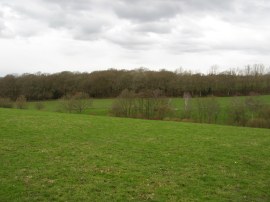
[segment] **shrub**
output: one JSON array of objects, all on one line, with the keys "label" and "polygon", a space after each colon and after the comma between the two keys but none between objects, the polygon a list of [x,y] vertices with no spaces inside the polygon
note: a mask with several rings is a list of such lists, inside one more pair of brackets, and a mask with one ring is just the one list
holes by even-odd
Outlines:
[{"label": "shrub", "polygon": [[0,107],[3,108],[12,108],[13,106],[13,102],[9,99],[11,98],[0,98]]},{"label": "shrub", "polygon": [[19,96],[16,100],[16,107],[19,109],[23,109],[27,108],[27,101],[25,96],[23,95]]},{"label": "shrub", "polygon": [[85,93],[80,92],[76,93],[72,98],[73,102],[73,110],[76,112],[81,113],[91,106],[92,104],[92,99],[90,99],[88,95]]},{"label": "shrub", "polygon": [[59,109],[62,107],[64,111],[69,111],[67,112],[71,113],[73,109],[73,101],[72,96],[68,95],[63,97],[62,97],[60,101],[60,105],[58,110],[59,112],[63,110]]},{"label": "shrub", "polygon": [[216,123],[218,118],[218,115],[220,111],[220,106],[217,100],[214,96],[209,96],[211,97],[203,98],[198,98],[196,104],[197,102],[197,118],[199,122],[208,123]]},{"label": "shrub", "polygon": [[238,125],[245,126],[248,120],[248,118],[246,106],[244,102],[240,98],[236,97],[233,97],[231,101],[229,106],[228,107],[228,113],[229,117],[228,120],[229,124],[236,125]]},{"label": "shrub", "polygon": [[135,115],[135,107],[134,109],[135,102],[135,93],[132,91],[128,91],[130,90],[126,89],[121,92],[121,93],[113,104],[112,107],[112,112],[115,116],[126,117],[134,117]]},{"label": "shrub", "polygon": [[265,128],[270,128],[270,120],[268,120],[261,118],[254,118],[256,119],[252,119],[247,122],[246,126],[250,127]]},{"label": "shrub", "polygon": [[184,102],[185,106],[184,104],[185,108],[184,106],[185,111],[189,110],[190,106],[189,102],[192,97],[190,93],[188,92],[184,92],[183,96]]},{"label": "shrub", "polygon": [[245,100],[245,105],[247,109],[251,115],[251,119],[253,119],[255,115],[257,115],[262,108],[263,108],[263,104],[260,100],[255,97],[247,97]]},{"label": "shrub", "polygon": [[132,91],[125,89],[125,90],[121,92],[121,93],[115,101],[112,106],[112,114],[116,116],[129,117],[143,118],[150,119],[163,119],[171,110],[170,106],[169,101],[167,98],[162,96],[160,91],[158,90],[152,91],[148,90],[143,92],[137,93],[137,94]]},{"label": "shrub", "polygon": [[40,110],[44,109],[45,106],[44,105],[42,102],[38,102],[35,104],[35,108],[38,110]]},{"label": "shrub", "polygon": [[179,116],[183,119],[190,119],[192,116],[192,104],[191,99],[192,97],[190,93],[188,92],[184,92],[183,96],[184,102],[184,108],[185,109],[181,110],[181,115]]},{"label": "shrub", "polygon": [[154,118],[158,119],[162,119],[166,117],[166,115],[170,113],[171,112],[171,108],[169,103],[169,99],[164,97],[160,98],[155,98],[154,114]]},{"label": "shrub", "polygon": [[259,112],[259,117],[264,118],[262,119],[270,120],[270,106],[263,106]]},{"label": "shrub", "polygon": [[135,105],[137,116],[137,117],[149,119],[161,119],[165,118],[167,114],[171,112],[170,100],[164,96],[161,90],[158,89],[153,91],[149,90],[143,91],[136,95]]},{"label": "shrub", "polygon": [[81,92],[77,92],[77,93],[71,96],[66,96],[62,98],[61,103],[64,109],[69,112],[71,113],[72,112],[82,113],[84,111],[92,105],[92,101],[87,94]]}]

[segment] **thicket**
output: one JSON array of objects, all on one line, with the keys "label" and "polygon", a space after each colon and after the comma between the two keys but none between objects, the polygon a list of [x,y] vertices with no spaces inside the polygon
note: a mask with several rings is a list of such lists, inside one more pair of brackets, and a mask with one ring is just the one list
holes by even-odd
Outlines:
[{"label": "thicket", "polygon": [[0,79],[0,97],[10,98],[14,101],[21,95],[25,96],[27,100],[40,100],[57,99],[80,92],[86,93],[89,97],[116,97],[125,89],[138,93],[147,90],[153,91],[157,89],[161,90],[166,97],[176,97],[183,96],[184,92],[189,92],[193,97],[197,96],[201,97],[210,95],[221,96],[247,95],[252,94],[270,94],[270,73],[266,71],[263,65],[246,66],[244,70],[233,70],[217,73],[213,71],[208,74],[192,73],[187,71],[179,70],[174,72],[165,70],[155,71],[151,71],[146,69],[124,70],[119,70],[111,69],[104,71],[97,71],[90,73],[64,72],[52,74],[45,74],[41,73],[33,74],[25,74],[18,76],[8,75]]},{"label": "thicket", "polygon": [[63,97],[60,102],[61,102],[61,106],[65,109],[64,110],[69,112],[70,113],[72,112],[81,113],[87,109],[92,105],[92,100],[86,93],[80,92],[78,92],[73,95],[68,95]]},{"label": "thicket", "polygon": [[[235,97],[231,97],[231,99],[225,110],[221,111],[221,108],[217,98],[212,96],[204,98],[194,98],[192,102],[190,100],[190,106],[188,112],[188,118],[186,115],[187,113],[185,108],[181,112],[181,116],[182,120],[186,120],[187,117],[191,122],[210,123],[218,123],[231,125],[242,126],[254,127],[265,128],[270,128],[270,105],[263,103],[255,96],[249,96],[245,98]],[[220,122],[217,121],[220,120]]]},{"label": "thicket", "polygon": [[184,105],[182,111],[177,108],[172,108],[170,101],[160,90],[156,90],[152,91],[148,90],[137,93],[131,90],[125,89],[121,93],[114,101],[111,111],[114,116],[138,118],[150,119],[171,120],[205,123],[214,123],[253,127],[270,128],[270,105],[261,102],[256,96],[240,97],[232,97],[227,106],[222,106],[226,109],[221,109],[220,103],[216,97],[210,96],[202,98],[187,96],[188,92],[184,93]]},{"label": "thicket", "polygon": [[35,108],[38,110],[41,110],[45,108],[44,104],[42,102],[38,102],[35,104]]},{"label": "thicket", "polygon": [[149,90],[136,93],[127,89],[126,89],[122,91],[122,92],[116,99],[112,106],[112,114],[116,116],[125,117],[141,118],[150,119],[162,119],[166,117],[171,110],[171,105],[170,107],[169,99],[164,96],[160,90],[156,90],[152,91]]},{"label": "thicket", "polygon": [[17,106],[15,107],[19,109],[23,109],[27,108],[27,100],[25,96],[24,95],[20,95],[16,100],[15,105]]},{"label": "thicket", "polygon": [[216,123],[220,112],[220,106],[217,100],[214,96],[212,96],[202,99],[196,99],[196,105],[197,115],[196,119],[198,122],[205,123]]},{"label": "thicket", "polygon": [[0,107],[3,108],[12,108],[13,106],[13,102],[9,99],[11,98],[1,98],[0,96]]}]

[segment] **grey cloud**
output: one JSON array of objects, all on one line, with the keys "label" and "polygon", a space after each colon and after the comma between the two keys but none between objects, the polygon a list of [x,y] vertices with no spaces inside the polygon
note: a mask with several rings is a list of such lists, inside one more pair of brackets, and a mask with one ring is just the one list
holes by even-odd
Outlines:
[{"label": "grey cloud", "polygon": [[207,44],[203,43],[200,41],[196,39],[184,39],[180,40],[177,40],[171,43],[166,45],[166,48],[172,53],[176,54],[180,54],[190,52],[196,53],[203,52],[207,52],[211,50],[211,46]]},{"label": "grey cloud", "polygon": [[98,21],[92,20],[94,21],[88,20],[83,23],[83,24],[81,23],[78,25],[75,24],[70,27],[70,31],[72,32],[73,36],[75,39],[84,40],[96,40],[100,38],[101,37],[101,33],[105,32],[107,22],[102,22],[102,20],[96,20]]},{"label": "grey cloud", "polygon": [[139,0],[135,1],[129,0],[126,1],[122,0],[118,0],[113,6],[114,9],[117,16],[121,18],[131,19],[131,20],[144,22],[145,21],[157,21],[161,19],[166,19],[174,17],[178,12],[181,12],[181,8],[178,3],[175,3],[178,1],[172,0],[167,1],[157,0],[153,1],[151,0],[147,1]]},{"label": "grey cloud", "polygon": [[166,45],[165,44],[166,49],[175,54],[181,54],[190,52],[195,53],[200,53],[204,52],[211,53],[215,53],[215,54],[219,52],[234,51],[241,52],[247,54],[252,54],[269,55],[270,53],[270,43],[266,40],[259,41],[254,39],[254,40],[249,39],[251,40],[247,41],[246,40],[230,41],[215,41],[215,42],[204,39],[202,35],[202,37],[194,38],[183,37],[179,40],[169,42],[171,43]]},{"label": "grey cloud", "polygon": [[[15,1],[3,0],[4,4],[11,8],[21,16],[35,20],[51,29],[63,29],[73,34],[76,39],[90,40],[102,38],[104,32],[114,27],[116,23],[121,23],[122,19],[130,20],[132,25],[134,25],[134,32],[150,32],[159,34],[170,33],[174,25],[171,25],[167,22],[178,14],[197,12],[201,12],[208,9],[209,10],[213,9],[218,10],[230,8],[232,0],[223,1],[217,0],[213,0],[209,1],[205,0],[140,0],[117,0],[113,1],[103,0],[37,0],[33,1],[29,0],[26,1],[27,6],[19,1]],[[119,17],[112,22],[111,18],[115,16]],[[32,35],[30,31],[28,35]]]},{"label": "grey cloud", "polygon": [[112,24],[111,20],[96,13],[87,11],[78,11],[74,13],[67,13],[63,10],[58,11],[60,12],[55,12],[50,16],[50,20],[48,20],[48,26],[54,29],[62,29],[67,31],[72,34],[75,39],[88,40],[94,40],[100,38],[102,34],[102,32],[106,31]]},{"label": "grey cloud", "polygon": [[[18,3],[10,2],[6,1],[4,5],[13,10],[16,14],[25,19],[24,21],[30,20],[38,22],[40,26],[43,25],[44,29],[52,29],[59,30],[57,29],[65,30],[71,34],[75,39],[84,40],[94,40],[100,38],[100,33],[104,31],[105,28],[109,26],[110,22],[111,22],[110,17],[105,16],[105,17],[94,9],[95,5],[94,1],[84,0],[56,0],[58,1],[50,0],[36,0],[38,1],[33,1],[32,6],[26,6],[22,4]],[[17,32],[16,35],[27,37],[25,31],[23,36],[21,32]],[[33,30],[33,34],[31,34],[31,31],[27,32],[29,36],[33,35],[37,32]],[[24,22],[22,20],[18,26],[23,27]]]},{"label": "grey cloud", "polygon": [[270,7],[270,1],[266,1],[258,0],[259,1],[248,0],[244,1],[239,0],[234,2],[235,11],[229,15],[221,15],[220,17],[225,21],[236,24],[236,23],[243,24],[249,24],[254,25],[262,23],[269,21],[270,15],[270,11],[269,13]]},{"label": "grey cloud", "polygon": [[8,38],[12,37],[12,34],[8,28],[5,23],[6,22],[4,12],[5,11],[1,10],[1,3],[0,5],[0,38]]},{"label": "grey cloud", "polygon": [[[237,22],[245,23],[248,28],[252,29],[261,23],[270,29],[267,22],[270,17],[269,11],[270,5],[269,1],[257,0],[227,0],[223,1],[219,0],[112,0],[26,0],[27,6],[19,0],[2,0],[2,5],[0,2],[0,10],[3,5],[12,9],[15,13],[21,17],[21,20],[16,21],[15,27],[25,27],[25,23],[28,22],[27,29],[32,22],[34,27],[26,32],[21,29],[17,29],[13,36],[21,36],[25,37],[35,35],[40,33],[44,30],[38,32],[34,29],[44,29],[45,33],[48,29],[59,30],[63,30],[69,34],[73,39],[80,40],[105,40],[118,45],[126,49],[138,50],[141,49],[150,49],[157,46],[167,48],[176,52],[194,52],[207,51],[210,49],[222,49],[222,45],[208,44],[208,42],[203,40],[207,28],[203,26],[197,26],[199,19],[209,16],[233,24]],[[2,18],[0,13],[0,36],[8,35],[5,23],[8,19]],[[236,49],[232,46],[224,47],[224,49]],[[159,37],[155,38],[149,36],[153,33]],[[119,26],[119,31],[113,31]],[[246,49],[242,46],[242,50]]]},{"label": "grey cloud", "polygon": [[138,32],[150,32],[160,34],[166,34],[170,33],[173,28],[173,26],[167,22],[148,22],[146,23],[142,23],[135,25],[135,26],[134,30]]},{"label": "grey cloud", "polygon": [[124,33],[118,32],[114,33],[116,34],[109,34],[106,36],[104,36],[108,41],[118,45],[126,49],[133,50],[146,50],[155,47],[156,43],[156,41],[147,35],[145,34],[132,34],[129,32]]},{"label": "grey cloud", "polygon": [[145,22],[158,21],[162,19],[170,19],[178,15],[190,14],[193,13],[208,14],[208,12],[225,12],[234,10],[234,3],[239,0],[228,0],[224,1],[218,0],[162,0],[150,0],[146,1],[142,0],[117,0],[113,7],[115,11],[116,15],[117,15],[121,18],[129,19],[134,21]]},{"label": "grey cloud", "polygon": [[3,16],[3,11],[1,9],[1,3],[0,6],[0,36],[2,36],[5,29],[5,26]]},{"label": "grey cloud", "polygon": [[3,20],[2,21],[0,17],[0,36],[2,36],[5,29],[5,26]]},{"label": "grey cloud", "polygon": [[56,5],[66,10],[88,10],[92,8],[94,1],[90,0],[43,0],[44,2],[48,2],[52,4]]},{"label": "grey cloud", "polygon": [[240,0],[227,0],[223,1],[219,0],[181,0],[179,1],[184,2],[183,5],[185,8],[184,10],[187,12],[199,12],[212,11],[210,12],[217,11],[222,12],[232,10],[234,9],[234,3]]},{"label": "grey cloud", "polygon": [[217,44],[212,46],[211,48],[212,50],[227,51],[235,51],[247,53],[253,54],[268,55],[270,54],[270,44],[265,44],[259,43],[255,41],[255,42],[243,44],[235,44],[231,43],[227,44]]}]

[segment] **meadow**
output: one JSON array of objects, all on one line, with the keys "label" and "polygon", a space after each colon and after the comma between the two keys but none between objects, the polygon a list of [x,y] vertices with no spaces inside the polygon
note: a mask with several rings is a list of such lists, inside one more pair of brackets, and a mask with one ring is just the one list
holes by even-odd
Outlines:
[{"label": "meadow", "polygon": [[[53,110],[53,102],[49,102],[44,111],[11,109],[0,109],[0,201],[270,201],[270,195],[270,134],[269,129],[246,128],[216,125],[146,120],[75,114],[49,112],[45,110]],[[99,106],[107,106],[112,100],[106,100]]]}]

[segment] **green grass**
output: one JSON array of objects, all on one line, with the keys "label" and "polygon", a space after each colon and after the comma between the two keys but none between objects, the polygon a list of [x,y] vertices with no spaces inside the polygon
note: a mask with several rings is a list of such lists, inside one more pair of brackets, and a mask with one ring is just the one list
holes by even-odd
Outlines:
[{"label": "green grass", "polygon": [[[83,112],[83,114],[105,116],[109,116],[111,107],[112,104],[114,99],[93,99],[93,102],[90,102],[93,104],[89,104],[90,106],[88,109]],[[44,107],[45,108],[41,109],[42,111],[59,112],[66,112],[63,108],[63,107],[60,100],[51,100],[49,101],[41,101]],[[36,110],[36,106],[37,102],[28,102],[27,104],[27,108],[32,110]]]},{"label": "green grass", "polygon": [[0,109],[0,201],[270,201],[270,130],[201,124],[114,118],[108,117],[46,112],[40,112],[32,110]]}]

